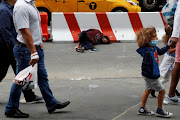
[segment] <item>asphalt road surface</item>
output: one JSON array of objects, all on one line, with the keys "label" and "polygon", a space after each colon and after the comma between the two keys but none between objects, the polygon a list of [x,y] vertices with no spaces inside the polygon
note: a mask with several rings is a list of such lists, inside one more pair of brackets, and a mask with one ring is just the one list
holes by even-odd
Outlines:
[{"label": "asphalt road surface", "polygon": [[[59,100],[63,102],[67,100],[71,100],[71,104],[68,107],[61,110],[57,110],[54,114],[48,114],[44,103],[34,104],[20,104],[20,110],[30,114],[30,118],[20,120],[40,120],[38,119],[47,120],[160,120],[165,119],[154,116],[143,116],[137,115],[138,110],[140,106],[141,98],[142,94],[144,90],[144,81],[141,75],[141,64],[142,58],[134,51],[138,48],[136,43],[115,43],[108,45],[99,45],[95,46],[100,50],[97,52],[91,53],[90,51],[86,51],[83,53],[79,53],[74,50],[76,43],[56,44],[48,42],[49,43],[44,43],[45,61],[49,77],[49,83],[55,97]],[[9,97],[9,93],[14,75],[11,68],[10,68],[6,77],[0,84],[1,91],[0,94],[0,120],[13,120],[4,116],[4,110]],[[180,116],[179,112],[180,108],[178,105],[165,105],[164,109],[175,114],[170,120],[179,120]],[[157,99],[149,97],[147,105],[147,108],[154,111],[156,110],[157,103]],[[39,89],[35,89],[36,94],[41,95]],[[169,89],[169,82],[165,86],[167,89],[167,94]],[[160,42],[157,46],[161,47],[164,45]],[[163,57],[164,56],[159,57],[161,63]]]}]

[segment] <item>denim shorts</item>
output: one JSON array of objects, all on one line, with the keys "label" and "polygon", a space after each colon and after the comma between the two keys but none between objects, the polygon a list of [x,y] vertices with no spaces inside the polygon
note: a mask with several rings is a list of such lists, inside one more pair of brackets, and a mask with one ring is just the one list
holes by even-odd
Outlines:
[{"label": "denim shorts", "polygon": [[158,80],[160,79],[152,79],[145,77],[144,76],[145,84],[145,89],[148,90],[152,90],[152,89],[159,92],[160,90],[161,92],[164,88],[163,84]]}]

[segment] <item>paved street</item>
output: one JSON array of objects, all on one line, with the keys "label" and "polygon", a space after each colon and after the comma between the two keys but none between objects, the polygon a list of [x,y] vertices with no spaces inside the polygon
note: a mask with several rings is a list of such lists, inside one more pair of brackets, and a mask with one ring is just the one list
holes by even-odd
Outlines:
[{"label": "paved street", "polygon": [[[140,72],[141,68],[141,64],[142,58],[134,51],[138,48],[136,43],[115,43],[108,45],[99,45],[95,46],[100,50],[97,52],[91,54],[88,50],[84,53],[77,53],[74,49],[77,43],[54,44],[49,42],[44,44],[45,58],[46,66],[48,73],[50,86],[52,90],[55,97],[59,100],[63,102],[67,100],[71,100],[71,104],[66,108],[61,110],[57,110],[54,114],[48,114],[44,103],[34,104],[20,104],[20,109],[24,112],[30,113],[30,118],[20,120],[37,120],[41,119],[46,120],[162,120],[163,118],[152,116],[140,116],[136,114],[140,106],[141,98],[142,94],[144,90],[144,81],[141,76]],[[8,100],[10,88],[12,83],[13,73],[10,68],[6,77],[0,84],[1,91],[0,94],[0,120],[13,120],[4,116],[4,111],[6,104]],[[176,105],[165,105],[164,109],[175,114],[170,120],[179,120],[180,116],[179,112],[180,110],[180,106]],[[149,97],[147,105],[147,108],[154,111],[156,110],[157,103],[157,99]],[[169,82],[165,85],[168,93],[169,87]],[[38,95],[41,95],[39,89],[35,90]],[[158,46],[163,47],[162,43],[159,43]],[[159,57],[161,63],[163,56]]]}]

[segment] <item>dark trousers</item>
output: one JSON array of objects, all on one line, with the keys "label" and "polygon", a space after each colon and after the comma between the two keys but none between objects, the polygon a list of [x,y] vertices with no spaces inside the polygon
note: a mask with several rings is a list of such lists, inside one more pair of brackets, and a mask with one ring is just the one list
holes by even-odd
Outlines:
[{"label": "dark trousers", "polygon": [[[0,43],[0,56],[1,54],[0,63],[0,82],[3,80],[7,73],[9,66],[11,65],[12,68],[14,72],[15,75],[16,73],[16,63],[13,53],[13,47],[12,50],[8,49],[7,45],[2,43]],[[30,101],[35,98],[35,94],[34,93],[32,90],[24,90],[22,91],[26,100],[26,101]]]},{"label": "dark trousers", "polygon": [[13,55],[13,52],[9,52],[9,50],[6,45],[7,44],[0,44],[0,56],[1,54],[0,63],[0,82],[3,80],[7,73],[9,66],[11,65],[13,69],[15,75],[16,71],[16,63],[15,59]]},{"label": "dark trousers", "polygon": [[85,48],[87,50],[93,48],[93,46],[92,42],[88,37],[86,33],[86,31],[82,31],[79,36],[79,41],[81,46]]}]

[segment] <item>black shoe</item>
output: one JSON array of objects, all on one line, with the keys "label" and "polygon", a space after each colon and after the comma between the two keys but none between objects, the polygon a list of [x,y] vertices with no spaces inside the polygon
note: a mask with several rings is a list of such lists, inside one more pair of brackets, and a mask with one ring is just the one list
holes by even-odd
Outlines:
[{"label": "black shoe", "polygon": [[155,90],[152,90],[151,93],[152,97],[155,97],[156,99]]},{"label": "black shoe", "polygon": [[176,91],[175,92],[178,97],[180,97],[180,94],[176,88]]},{"label": "black shoe", "polygon": [[48,110],[49,113],[51,113],[55,111],[56,109],[60,109],[64,108],[70,104],[70,101],[66,101],[68,102],[60,103],[60,102],[56,104],[56,106]]},{"label": "black shoe", "polygon": [[30,115],[22,112],[18,109],[17,110],[13,112],[8,112],[10,113],[6,112],[5,113],[6,117],[15,118],[28,118],[29,116]]},{"label": "black shoe", "polygon": [[36,95],[34,99],[29,100],[25,100],[27,101],[25,102],[30,104],[31,102],[31,104],[34,103],[39,103],[43,102],[43,97],[38,96]]}]

